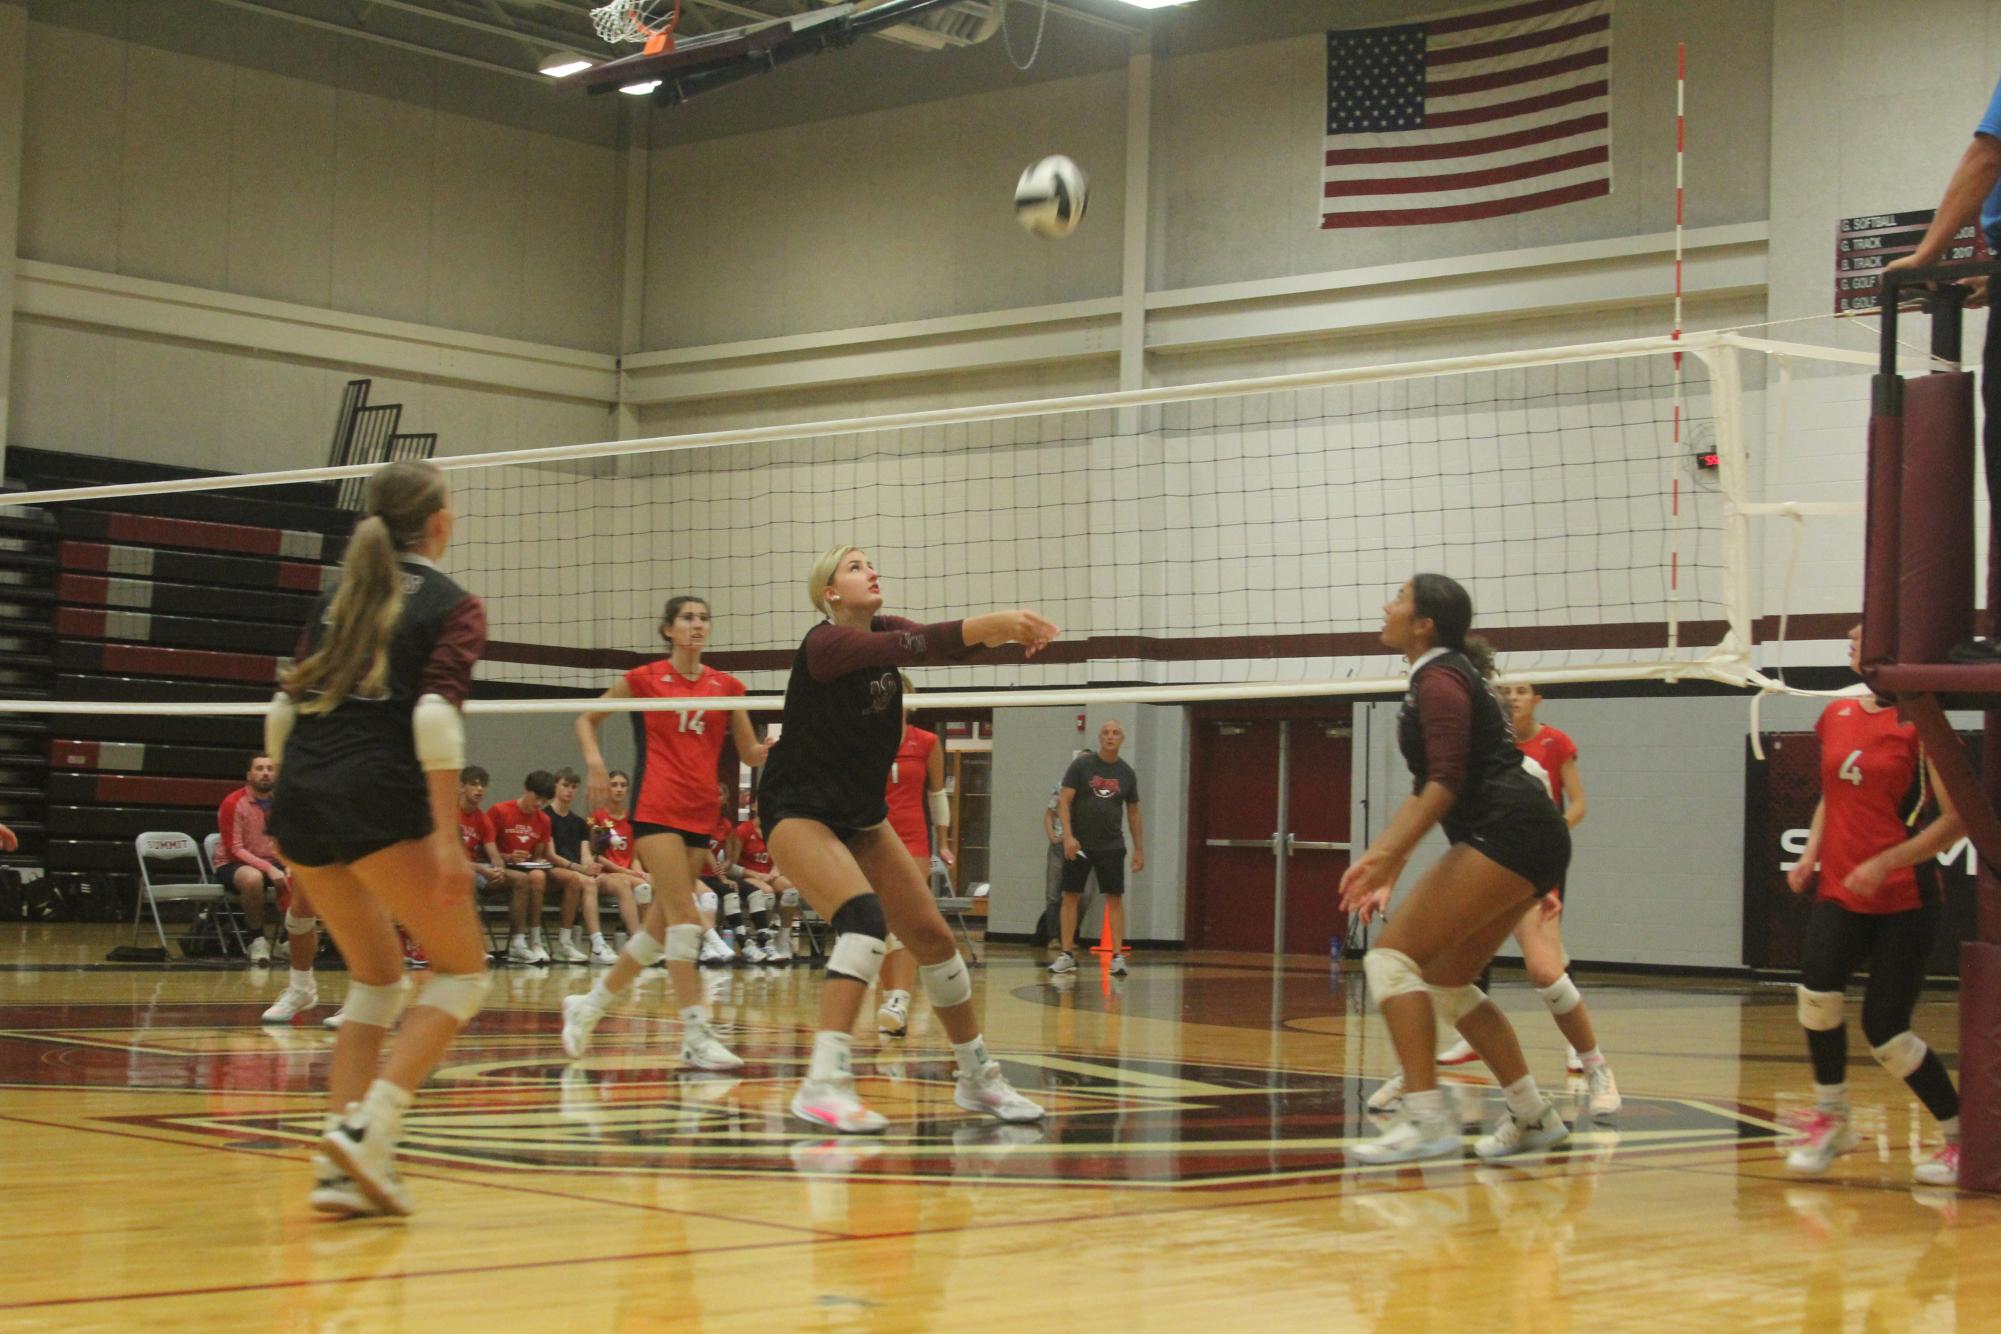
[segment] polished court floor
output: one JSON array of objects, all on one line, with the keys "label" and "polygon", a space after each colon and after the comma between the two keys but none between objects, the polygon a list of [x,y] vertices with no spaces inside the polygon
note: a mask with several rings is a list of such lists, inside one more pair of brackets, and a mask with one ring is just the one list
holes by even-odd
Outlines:
[{"label": "polished court floor", "polygon": [[[1779,1148],[1808,1081],[1789,988],[1586,973],[1581,979],[1627,1099],[1622,1112],[1533,1161],[1371,1169],[1345,1162],[1343,1149],[1370,1130],[1361,1102],[1391,1062],[1381,1023],[1362,1011],[1359,973],[1343,978],[1321,960],[1139,954],[1125,980],[1090,970],[1057,986],[1027,951],[997,946],[975,973],[996,1054],[1052,1115],[1041,1129],[996,1127],[953,1107],[949,1049],[922,1005],[908,1040],[856,1040],[865,1093],[894,1123],[881,1142],[829,1141],[788,1120],[783,1107],[805,1058],[818,976],[809,969],[712,971],[715,1010],[749,1065],[741,1079],[679,1070],[662,979],[654,977],[603,1025],[589,1059],[566,1064],[557,1041],[559,997],[586,984],[585,968],[511,969],[410,1118],[405,1167],[420,1206],[414,1219],[325,1222],[306,1209],[304,1164],[330,1032],[257,1023],[284,971],[102,965],[116,927],[0,927],[0,1099],[8,1225],[0,1244],[0,1328],[934,1330],[1513,1329],[2001,1329],[2001,1200],[1911,1187],[1910,1169],[1929,1120],[1857,1047],[1851,1081],[1866,1140],[1825,1179],[1789,1179]],[[1546,1086],[1565,1091],[1561,1039],[1526,984],[1504,973],[1496,985]],[[1957,1026],[1950,992],[1923,1005],[1916,1027],[1951,1059]],[[1458,1094],[1469,1116],[1498,1102],[1474,1076]],[[321,987],[330,1013],[346,975],[324,972]]]}]

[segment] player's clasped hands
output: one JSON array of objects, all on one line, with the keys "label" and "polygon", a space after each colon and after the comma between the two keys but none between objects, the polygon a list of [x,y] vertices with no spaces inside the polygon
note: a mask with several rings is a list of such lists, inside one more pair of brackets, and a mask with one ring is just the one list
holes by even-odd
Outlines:
[{"label": "player's clasped hands", "polygon": [[1016,609],[992,613],[980,619],[981,641],[990,648],[1012,643],[1023,645],[1026,656],[1032,657],[1061,636],[1061,628],[1032,610]]}]

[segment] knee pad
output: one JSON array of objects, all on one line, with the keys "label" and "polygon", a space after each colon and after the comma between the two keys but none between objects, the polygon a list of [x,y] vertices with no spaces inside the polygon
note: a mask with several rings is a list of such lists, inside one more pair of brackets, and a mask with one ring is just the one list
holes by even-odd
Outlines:
[{"label": "knee pad", "polygon": [[873,984],[880,972],[885,955],[884,941],[880,938],[851,931],[840,934],[829,953],[826,969],[827,978],[843,977],[861,982],[865,987]]},{"label": "knee pad", "polygon": [[643,929],[628,939],[623,951],[643,967],[650,967],[663,956],[664,948],[661,942]]},{"label": "knee pad", "polygon": [[431,973],[412,1006],[438,1009],[462,1023],[468,1022],[481,1008],[492,982],[491,971],[483,971],[469,974]]},{"label": "knee pad", "polygon": [[409,979],[405,977],[393,983],[380,985],[351,981],[341,1008],[345,1021],[385,1028],[393,1027],[401,1013],[410,989]]},{"label": "knee pad", "polygon": [[895,933],[891,931],[884,938],[885,954],[891,954],[902,950],[906,948]]},{"label": "knee pad", "polygon": [[918,971],[924,989],[934,1008],[941,1009],[963,1004],[972,999],[972,989],[969,971],[962,957],[955,953],[949,960],[936,964],[920,965]]},{"label": "knee pad", "polygon": [[720,901],[721,911],[727,916],[733,918],[741,913],[743,905],[741,896],[736,891],[731,891],[722,895]]},{"label": "knee pad", "polygon": [[1416,993],[1425,989],[1420,970],[1408,956],[1396,950],[1377,947],[1369,950],[1364,956],[1363,969],[1373,999],[1379,1007],[1384,1000],[1397,996]]},{"label": "knee pad", "polygon": [[1439,1021],[1455,1029],[1461,1020],[1487,1000],[1486,994],[1476,985],[1470,983],[1462,986],[1436,986],[1426,985],[1424,989],[1429,993]]},{"label": "knee pad", "polygon": [[1899,1079],[1906,1079],[1920,1067],[1929,1049],[1926,1043],[1913,1032],[1907,1030],[1872,1048],[1872,1054],[1886,1072]]},{"label": "knee pad", "polygon": [[795,888],[790,888],[780,892],[778,898],[779,905],[784,908],[799,908],[801,901],[799,891]]},{"label": "knee pad", "polygon": [[671,962],[696,962],[699,958],[705,930],[698,924],[674,924],[667,928],[664,955]]},{"label": "knee pad", "polygon": [[702,912],[714,914],[718,906],[718,895],[712,890],[703,890],[696,894],[695,901],[698,907]]},{"label": "knee pad", "polygon": [[863,893],[844,903],[834,914],[830,922],[837,933],[870,936],[880,944],[888,934],[886,918],[878,897],[872,893]]},{"label": "knee pad", "polygon": [[1797,987],[1797,1007],[1799,1023],[1808,1031],[1828,1031],[1839,1029],[1843,1024],[1844,993],[1837,991],[1813,991],[1802,985]]},{"label": "knee pad", "polygon": [[769,892],[761,889],[752,889],[745,897],[746,906],[748,911],[754,914],[768,911],[772,905],[773,898]]},{"label": "knee pad", "polygon": [[313,916],[296,916],[288,911],[283,920],[288,936],[302,936],[317,930],[317,918]]},{"label": "knee pad", "polygon": [[1581,994],[1566,972],[1547,987],[1537,988],[1538,995],[1542,998],[1553,1015],[1560,1016],[1568,1014],[1582,1002]]}]

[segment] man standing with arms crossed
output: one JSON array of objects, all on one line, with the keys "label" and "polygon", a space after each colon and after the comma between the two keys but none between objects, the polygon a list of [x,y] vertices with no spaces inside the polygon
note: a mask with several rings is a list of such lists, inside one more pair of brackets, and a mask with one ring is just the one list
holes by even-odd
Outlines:
[{"label": "man standing with arms crossed", "polygon": [[1124,938],[1125,842],[1120,819],[1121,810],[1126,811],[1132,834],[1131,870],[1136,873],[1144,870],[1143,828],[1137,776],[1133,768],[1118,757],[1126,736],[1120,723],[1109,719],[1099,728],[1097,752],[1077,756],[1063,778],[1059,799],[1065,861],[1062,880],[1061,951],[1048,970],[1054,974],[1073,972],[1079,901],[1090,877],[1095,873],[1099,892],[1107,899],[1103,943],[1110,950],[1110,972],[1122,976],[1127,971],[1122,951]]}]

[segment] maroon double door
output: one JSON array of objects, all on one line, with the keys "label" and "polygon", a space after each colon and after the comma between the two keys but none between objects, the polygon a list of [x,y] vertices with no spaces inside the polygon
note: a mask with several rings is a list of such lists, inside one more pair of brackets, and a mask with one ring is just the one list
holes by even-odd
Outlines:
[{"label": "maroon double door", "polygon": [[1284,953],[1325,953],[1344,919],[1338,905],[1338,884],[1349,863],[1352,706],[1342,703],[1304,706],[1207,706],[1193,710],[1192,730],[1188,932],[1190,947],[1272,953],[1282,924]]}]

